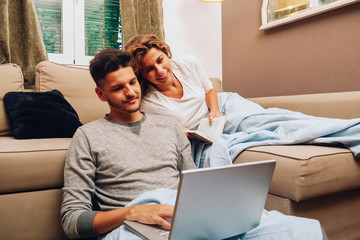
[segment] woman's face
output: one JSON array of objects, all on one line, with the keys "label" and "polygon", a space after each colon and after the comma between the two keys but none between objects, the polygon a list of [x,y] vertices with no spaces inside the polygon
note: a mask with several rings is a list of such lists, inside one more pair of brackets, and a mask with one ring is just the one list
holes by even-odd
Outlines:
[{"label": "woman's face", "polygon": [[174,80],[174,77],[172,72],[172,68],[169,57],[162,51],[156,48],[151,48],[144,56],[141,62],[142,69],[142,76],[150,82],[156,86],[159,87],[166,85],[172,84]]}]

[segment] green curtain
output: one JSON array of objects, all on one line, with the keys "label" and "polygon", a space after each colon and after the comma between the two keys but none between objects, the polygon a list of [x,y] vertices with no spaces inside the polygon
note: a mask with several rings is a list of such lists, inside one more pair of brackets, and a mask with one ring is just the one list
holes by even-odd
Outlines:
[{"label": "green curtain", "polygon": [[40,27],[35,8],[35,4],[33,0],[0,0],[0,64],[7,63],[15,63],[21,67],[25,81],[25,86],[32,85],[34,84],[35,77],[34,70],[36,65],[40,62],[48,59]]},{"label": "green curtain", "polygon": [[120,12],[122,24],[123,42],[123,46],[133,36],[140,34],[152,34],[157,35],[160,39],[164,41],[165,37],[163,23],[163,0],[120,0]]}]

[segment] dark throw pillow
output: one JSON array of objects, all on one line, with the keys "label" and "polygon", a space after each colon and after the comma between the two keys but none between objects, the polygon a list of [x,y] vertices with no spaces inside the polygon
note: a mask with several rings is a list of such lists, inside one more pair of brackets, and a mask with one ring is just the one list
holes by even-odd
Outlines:
[{"label": "dark throw pillow", "polygon": [[47,138],[65,138],[72,137],[78,127],[82,125],[76,112],[73,107],[69,104],[60,91],[55,89],[47,92],[10,92],[6,93],[3,100],[13,133],[16,139]]}]

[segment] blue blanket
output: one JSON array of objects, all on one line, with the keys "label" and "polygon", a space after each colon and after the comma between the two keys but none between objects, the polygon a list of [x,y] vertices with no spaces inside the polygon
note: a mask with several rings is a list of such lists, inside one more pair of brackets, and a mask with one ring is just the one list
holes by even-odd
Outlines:
[{"label": "blue blanket", "polygon": [[207,167],[225,165],[231,164],[238,154],[247,148],[256,146],[265,145],[304,144],[315,144],[333,146],[342,146],[350,149],[356,157],[360,157],[360,119],[352,119],[348,120],[317,117],[307,115],[283,109],[275,108],[264,109],[259,105],[243,98],[237,93],[218,93],[218,98],[221,112],[226,116],[227,121],[225,125],[224,134],[219,135],[211,145],[198,140],[192,140],[192,155],[197,167]]},{"label": "blue blanket", "polygon": [[[142,205],[147,204],[166,204],[175,205],[177,191],[169,189],[162,188],[146,192],[127,204],[126,206]],[[104,236],[97,238],[100,240],[141,240],[143,239],[136,235],[129,230],[123,225],[120,226]]]}]

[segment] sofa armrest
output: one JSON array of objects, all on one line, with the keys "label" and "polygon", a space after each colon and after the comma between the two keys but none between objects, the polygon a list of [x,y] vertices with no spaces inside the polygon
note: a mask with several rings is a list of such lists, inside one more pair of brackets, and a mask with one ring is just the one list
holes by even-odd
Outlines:
[{"label": "sofa armrest", "polygon": [[264,97],[252,98],[247,98],[250,100],[259,104],[265,108],[269,108],[274,107],[286,109],[301,112],[305,114],[322,117],[326,117],[346,119],[355,118],[360,118],[360,91],[355,91],[351,92],[322,93],[314,94],[295,95],[285,96]]}]

